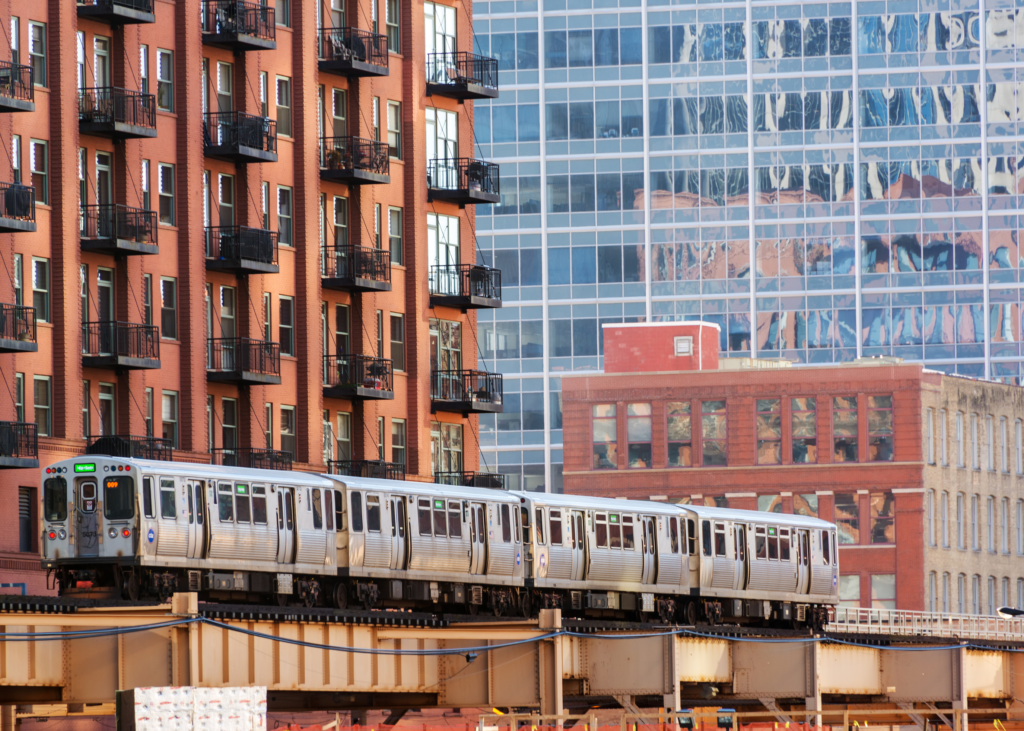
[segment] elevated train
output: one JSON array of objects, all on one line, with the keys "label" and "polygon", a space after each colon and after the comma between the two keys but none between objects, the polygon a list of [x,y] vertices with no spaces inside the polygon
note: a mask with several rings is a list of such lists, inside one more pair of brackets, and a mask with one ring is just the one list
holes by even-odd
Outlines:
[{"label": "elevated train", "polygon": [[118,594],[133,600],[146,596],[165,598],[175,591],[196,591],[210,601],[377,607],[399,607],[458,612],[533,615],[540,607],[559,607],[567,614],[694,622],[732,621],[765,624],[821,626],[829,606],[839,602],[836,525],[811,517],[652,502],[499,490],[89,455],[59,461],[43,472],[41,562],[61,594]]}]

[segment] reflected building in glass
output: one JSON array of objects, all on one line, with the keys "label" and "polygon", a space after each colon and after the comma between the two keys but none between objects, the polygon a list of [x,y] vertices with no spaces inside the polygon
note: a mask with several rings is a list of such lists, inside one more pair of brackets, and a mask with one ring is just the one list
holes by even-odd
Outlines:
[{"label": "reflected building in glass", "polygon": [[505,373],[505,413],[480,417],[482,462],[521,479],[511,487],[561,490],[561,374],[602,369],[602,323],[699,319],[720,324],[723,355],[785,358],[807,364],[835,363],[865,356],[898,356],[946,372],[1018,382],[1021,364],[1019,211],[1024,193],[1024,145],[1016,124],[1024,121],[1024,12],[1005,0],[979,4],[924,0],[800,3],[665,2],[630,0],[512,0],[473,3],[476,51],[499,58],[501,98],[475,104],[477,156],[501,163],[501,202],[477,208],[476,233],[480,258],[503,271],[505,308],[478,314],[478,339],[485,368]]}]

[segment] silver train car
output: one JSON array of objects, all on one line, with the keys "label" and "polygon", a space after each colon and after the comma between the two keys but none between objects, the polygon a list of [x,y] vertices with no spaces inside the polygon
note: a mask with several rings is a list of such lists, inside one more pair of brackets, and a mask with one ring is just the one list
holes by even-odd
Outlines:
[{"label": "silver train car", "polygon": [[736,621],[820,626],[829,606],[837,603],[838,566],[835,525],[814,518],[653,502],[520,492],[196,464],[125,459],[93,455],[62,460],[43,470],[41,562],[61,594],[167,597],[175,591],[198,591],[206,600],[232,602],[271,601],[317,605],[413,608],[532,616],[541,607],[558,607],[569,614],[643,618],[656,616],[665,621]]}]

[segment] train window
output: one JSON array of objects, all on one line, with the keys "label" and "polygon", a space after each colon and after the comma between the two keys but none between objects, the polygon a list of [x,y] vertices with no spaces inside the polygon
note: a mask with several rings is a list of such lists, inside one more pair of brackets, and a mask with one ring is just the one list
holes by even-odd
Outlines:
[{"label": "train window", "polygon": [[702,544],[703,554],[707,556],[712,556],[712,544],[711,525],[710,521],[702,521],[701,525],[702,535]]},{"label": "train window", "polygon": [[420,535],[425,536],[432,536],[431,520],[431,513],[430,500],[426,498],[420,498],[418,502],[418,522]]},{"label": "train window", "polygon": [[727,555],[726,544],[726,527],[724,523],[717,523],[716,521],[714,528],[714,540],[715,556],[724,557]]},{"label": "train window", "polygon": [[376,495],[370,495],[368,494],[366,498],[366,520],[368,532],[381,533],[381,514],[380,497]]},{"label": "train window", "polygon": [[189,524],[193,524],[195,522],[192,489],[191,483],[187,483],[185,487],[185,491],[187,503],[188,515],[188,520]]},{"label": "train window", "polygon": [[344,531],[344,504],[342,492],[339,490],[335,490],[334,493],[335,517],[335,523],[337,531]]},{"label": "train window", "polygon": [[687,519],[686,524],[688,547],[688,554],[692,556],[697,554],[697,539],[696,522],[692,519]]},{"label": "train window", "polygon": [[146,518],[154,518],[155,516],[153,498],[153,491],[152,478],[148,477],[143,477],[143,500],[144,514]]},{"label": "train window", "polygon": [[198,525],[204,525],[205,513],[203,497],[205,490],[205,482],[196,482],[194,487],[196,506],[196,521]]},{"label": "train window", "polygon": [[621,549],[622,545],[621,525],[619,522],[619,514],[609,514],[609,547]]},{"label": "train window", "polygon": [[670,540],[671,553],[678,554],[680,550],[679,533],[679,528],[677,519],[673,517],[668,519],[668,524]]},{"label": "train window", "polygon": [[443,537],[447,536],[445,506],[445,501],[440,499],[433,499],[433,525],[435,537]]},{"label": "train window", "polygon": [[398,524],[398,535],[404,539],[406,532],[406,511],[404,498],[397,498],[394,503],[397,513],[396,519]]},{"label": "train window", "polygon": [[767,532],[768,554],[769,560],[778,560],[779,554],[778,529],[775,527],[768,527]]},{"label": "train window", "polygon": [[250,501],[249,486],[245,484],[236,484],[234,493],[235,513],[235,521],[239,524],[243,523],[247,524],[251,522],[251,506]]},{"label": "train window", "polygon": [[67,502],[67,483],[65,478],[61,477],[47,478],[44,483],[44,516],[46,521],[63,521],[67,519],[68,506]]},{"label": "train window", "polygon": [[277,516],[278,530],[284,530],[284,495],[283,491],[279,491],[277,495],[278,497]]},{"label": "train window", "polygon": [[[323,528],[323,508],[320,489],[312,489],[312,508],[314,529],[319,530]],[[368,510],[368,526],[372,531],[373,523],[370,514],[370,498],[367,502]],[[379,529],[379,505],[378,507],[378,531]]]},{"label": "train window", "polygon": [[822,530],[821,533],[821,542],[823,565],[828,565],[831,563],[830,558],[830,542],[829,535],[827,530]]},{"label": "train window", "polygon": [[233,522],[233,502],[231,494],[232,490],[232,485],[228,482],[219,482],[219,489],[220,494],[219,499],[219,518],[220,522],[225,523]]},{"label": "train window", "polygon": [[[535,540],[538,545],[545,545],[544,528],[544,515],[543,508],[539,507],[535,507],[535,519],[534,523],[535,529]],[[524,511],[524,523],[528,515],[529,514]]]},{"label": "train window", "polygon": [[595,517],[596,546],[600,548],[608,548],[608,533],[607,518],[606,514],[597,513]]},{"label": "train window", "polygon": [[354,532],[362,532],[363,528],[362,496],[360,492],[354,491],[350,493],[351,506],[350,507],[350,529]]},{"label": "train window", "polygon": [[790,562],[790,532],[787,528],[780,530],[780,559],[786,562]]},{"label": "train window", "polygon": [[837,566],[838,562],[838,558],[836,542],[836,536],[835,532],[831,532],[832,554],[832,563],[833,567]]},{"label": "train window", "polygon": [[334,527],[333,491],[328,489],[324,491],[326,527],[328,531],[333,531]]},{"label": "train window", "polygon": [[461,514],[461,504],[457,501],[448,501],[448,537],[461,539],[462,535]]},{"label": "train window", "polygon": [[499,522],[501,523],[502,531],[502,540],[506,543],[510,543],[512,539],[512,530],[509,506],[506,504],[502,504],[499,509]]},{"label": "train window", "polygon": [[549,535],[552,546],[563,546],[563,525],[560,510],[550,510]]},{"label": "train window", "polygon": [[161,479],[160,501],[161,507],[161,517],[167,519],[174,520],[176,516],[175,491],[174,479]]},{"label": "train window", "polygon": [[515,543],[519,545],[521,536],[520,529],[520,524],[519,511],[515,511],[513,508],[512,513],[514,524],[514,533]]},{"label": "train window", "polygon": [[623,549],[631,550],[635,549],[634,521],[633,516],[622,516]]},{"label": "train window", "polygon": [[766,528],[763,526],[755,526],[755,558],[760,559],[767,559]]},{"label": "train window", "polygon": [[291,532],[294,528],[293,501],[290,495],[285,495],[284,499],[285,511],[285,522],[287,531]]},{"label": "train window", "polygon": [[264,525],[267,524],[267,508],[266,487],[262,486],[253,486],[252,491],[252,516],[254,524]]}]

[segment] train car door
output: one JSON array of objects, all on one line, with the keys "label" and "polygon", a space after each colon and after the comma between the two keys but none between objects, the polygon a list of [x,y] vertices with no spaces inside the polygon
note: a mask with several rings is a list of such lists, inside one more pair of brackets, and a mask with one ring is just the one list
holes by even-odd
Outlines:
[{"label": "train car door", "polygon": [[654,526],[654,517],[644,516],[642,520],[643,531],[642,540],[643,559],[642,580],[642,584],[656,584],[656,540]]},{"label": "train car door", "polygon": [[798,579],[797,584],[797,593],[807,594],[810,590],[810,566],[809,562],[810,554],[809,535],[807,530],[802,529],[797,531],[797,575]]},{"label": "train car door", "polygon": [[743,590],[747,588],[748,574],[748,551],[746,525],[735,524],[735,545],[736,569],[734,585],[734,589]]},{"label": "train car door", "polygon": [[83,557],[99,556],[98,494],[97,483],[95,479],[89,478],[81,481],[78,485],[78,498],[77,502],[76,531],[77,557]]},{"label": "train car door", "polygon": [[392,538],[392,547],[390,568],[394,570],[403,570],[407,569],[406,548],[406,528],[407,524],[405,496],[391,496],[390,501],[391,507],[390,511]]},{"label": "train car door", "polygon": [[583,581],[585,576],[585,569],[586,565],[585,552],[586,535],[584,529],[584,511],[574,510],[570,512],[571,544],[572,551],[571,566],[571,574],[570,578],[574,581]]},{"label": "train car door", "polygon": [[699,541],[697,533],[697,523],[695,519],[691,517],[687,517],[683,520],[686,530],[686,542],[688,559],[689,583],[691,590],[700,586],[700,560]]},{"label": "train car door", "polygon": [[278,498],[277,507],[278,542],[277,562],[281,564],[294,563],[295,547],[295,527],[294,489],[289,487],[277,487],[277,494]]},{"label": "train car door", "polygon": [[205,506],[204,501],[205,481],[188,481],[186,486],[187,498],[188,539],[187,558],[203,558],[205,549]]},{"label": "train car door", "polygon": [[470,574],[481,575],[486,572],[486,530],[485,507],[483,503],[471,503],[470,507],[471,527],[470,562]]}]

